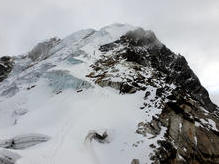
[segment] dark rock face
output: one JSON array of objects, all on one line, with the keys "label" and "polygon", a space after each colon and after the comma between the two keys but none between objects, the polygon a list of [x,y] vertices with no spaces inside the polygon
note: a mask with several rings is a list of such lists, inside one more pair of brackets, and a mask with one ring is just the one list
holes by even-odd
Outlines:
[{"label": "dark rock face", "polygon": [[[115,42],[100,46],[100,50],[103,54],[99,60],[91,66],[94,70],[87,76],[93,79],[98,84],[103,87],[108,86],[120,90],[120,93],[134,93],[140,90],[146,90],[144,99],[146,102],[139,108],[147,113],[151,109],[156,110],[160,109],[162,113],[153,116],[151,122],[140,122],[136,131],[139,135],[147,136],[147,134],[151,134],[155,137],[161,133],[162,126],[166,128],[166,132],[163,140],[158,141],[158,147],[151,145],[155,152],[151,157],[155,164],[162,163],[195,163],[199,164],[204,163],[219,163],[219,126],[218,109],[216,105],[211,102],[208,92],[201,84],[198,78],[190,68],[186,60],[183,56],[175,54],[164,45],[157,40],[153,32],[140,29],[128,33]],[[116,69],[120,65],[128,65],[129,69],[122,73]],[[155,99],[151,99],[151,91],[146,88],[150,87],[155,89]],[[148,77],[147,67],[153,72]],[[114,81],[115,77],[121,77],[121,81]],[[147,100],[151,100],[149,104]],[[171,87],[173,85],[176,87]]]},{"label": "dark rock face", "polygon": [[140,164],[139,160],[137,159],[133,159],[131,163],[132,164]]},{"label": "dark rock face", "polygon": [[13,66],[14,62],[13,64],[13,59],[11,57],[7,56],[4,56],[0,58],[0,82],[7,78],[9,73],[12,71]]},{"label": "dark rock face", "polygon": [[103,134],[99,134],[98,132],[94,131],[90,131],[86,137],[85,140],[85,142],[92,142],[92,140],[94,140],[98,142],[99,143],[103,143],[101,144],[108,143],[110,142],[107,140],[108,135],[107,131],[104,131]]},{"label": "dark rock face", "polygon": [[[154,122],[167,128],[164,141],[157,141],[160,146],[159,148],[155,150],[155,155],[151,158],[157,163],[161,162],[162,163],[219,163],[219,150],[217,145],[219,144],[219,137],[218,130],[213,127],[209,124],[211,120],[217,125],[219,124],[219,120],[217,116],[213,114],[203,110],[199,103],[191,99],[185,99],[178,99],[177,102],[168,102],[162,112],[159,116],[159,119],[153,119],[153,123]],[[150,129],[150,127],[145,127]],[[154,131],[152,128],[152,132]]]},{"label": "dark rock face", "polygon": [[159,42],[153,32],[149,31],[145,31],[141,28],[134,31],[129,32],[118,40],[112,43],[104,45],[100,47],[100,51],[105,52],[109,51],[114,49],[120,45],[124,46],[123,53],[118,52],[122,57],[127,59],[127,61],[134,62],[144,66],[150,66],[160,72],[164,73],[166,77],[166,82],[175,84],[179,89],[187,92],[191,96],[195,99],[199,101],[206,109],[212,112],[216,110],[216,105],[211,102],[209,95],[207,91],[201,84],[198,78],[190,68],[186,60],[183,56],[174,54],[173,52],[169,50],[166,46]]},{"label": "dark rock face", "polygon": [[[92,65],[90,66],[95,70],[86,76],[94,80],[96,84],[100,85],[102,87],[106,87],[108,86],[113,88],[119,90],[121,94],[130,93],[134,93],[137,91],[141,90],[145,90],[146,88],[140,85],[146,83],[145,78],[141,73],[146,75],[145,71],[146,71],[143,67],[143,66],[132,64],[134,65],[130,65],[130,71],[134,73],[133,74],[133,76],[128,74],[130,73],[128,72],[124,72],[122,73],[118,68],[117,70],[116,66],[120,65],[123,58],[120,58],[119,55],[111,56],[104,56],[103,54],[102,58],[97,61]],[[110,79],[112,78],[120,78],[124,79],[120,81],[114,81]],[[136,73],[138,75],[134,76]],[[134,81],[132,80],[130,79],[134,79]]]}]

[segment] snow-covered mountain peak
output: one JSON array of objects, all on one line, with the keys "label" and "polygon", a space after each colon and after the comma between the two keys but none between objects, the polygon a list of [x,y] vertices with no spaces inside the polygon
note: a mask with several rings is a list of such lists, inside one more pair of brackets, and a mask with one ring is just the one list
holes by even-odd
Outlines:
[{"label": "snow-covered mountain peak", "polygon": [[191,69],[183,56],[175,54],[159,41],[153,32],[144,29],[123,24],[114,24],[102,28],[98,30],[90,29],[78,31],[62,39],[53,38],[38,44],[30,52],[22,56],[0,58],[0,162],[8,164],[53,163],[59,164],[64,163],[103,164],[120,163],[182,163],[195,161],[199,163],[206,162],[219,162],[218,137],[218,108],[211,101],[207,92]]}]

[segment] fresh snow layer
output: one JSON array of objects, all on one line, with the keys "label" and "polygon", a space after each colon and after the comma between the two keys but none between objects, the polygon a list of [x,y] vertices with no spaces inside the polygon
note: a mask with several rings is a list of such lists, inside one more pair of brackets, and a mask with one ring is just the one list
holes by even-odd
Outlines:
[{"label": "fresh snow layer", "polygon": [[[133,158],[137,158],[142,161],[148,161],[149,149],[149,145],[155,142],[155,140],[149,140],[146,142],[144,138],[137,134],[135,132],[138,123],[144,119],[144,113],[139,110],[144,95],[143,91],[132,95],[119,95],[116,91],[109,88],[103,89],[98,87],[92,88],[79,93],[71,90],[67,90],[63,93],[55,96],[51,95],[44,96],[44,100],[35,98],[44,94],[37,88],[32,89],[32,94],[27,92],[22,94],[22,97],[18,95],[16,102],[23,101],[23,99],[28,97],[28,100],[25,106],[30,110],[29,112],[19,118],[16,125],[5,128],[0,130],[0,138],[10,138],[17,135],[32,133],[38,133],[50,136],[51,140],[47,142],[25,150],[15,151],[23,157],[17,163],[24,164],[30,164],[34,163],[38,164],[45,163],[51,163],[55,164],[66,163],[75,163],[77,162],[85,164],[94,163],[129,163]],[[96,142],[86,143],[85,138],[90,130],[96,130],[101,132],[105,130],[109,133],[109,143],[101,144]],[[137,144],[140,143],[138,147],[132,146]],[[44,89],[45,94],[49,91]]]},{"label": "fresh snow layer", "polygon": [[[7,80],[3,81],[0,87],[0,92],[5,91],[4,94],[0,93],[0,140],[9,139],[20,135],[33,134],[42,134],[50,137],[49,141],[37,145],[23,150],[13,150],[13,152],[18,154],[22,157],[17,161],[17,164],[54,164],[73,163],[94,164],[131,163],[132,158],[139,159],[141,163],[150,163],[150,154],[153,150],[148,146],[152,144],[156,145],[157,139],[161,139],[166,129],[162,129],[162,133],[155,138],[149,139],[151,136],[144,137],[136,133],[138,123],[144,121],[148,121],[145,113],[138,108],[143,104],[144,91],[129,95],[120,95],[119,92],[111,88],[102,88],[95,85],[91,80],[86,77],[90,70],[89,66],[94,61],[99,58],[98,46],[105,43],[112,42],[128,31],[134,29],[134,27],[116,24],[111,26],[105,27],[98,31],[92,30],[84,30],[71,35],[62,40],[60,44],[50,50],[54,54],[45,60],[30,66],[30,60],[17,58],[15,68]],[[95,141],[85,143],[85,139],[90,130],[94,130],[101,133],[106,130],[109,135],[108,139],[109,143],[102,144]],[[153,109],[152,113],[159,113]],[[77,92],[80,88],[83,92]],[[81,83],[86,84],[83,88]],[[68,82],[73,81],[72,85]]]}]

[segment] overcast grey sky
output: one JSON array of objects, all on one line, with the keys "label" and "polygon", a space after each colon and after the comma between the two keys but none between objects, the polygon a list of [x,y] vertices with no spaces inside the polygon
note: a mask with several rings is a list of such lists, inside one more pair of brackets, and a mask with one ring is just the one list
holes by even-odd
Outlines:
[{"label": "overcast grey sky", "polygon": [[30,50],[37,42],[54,36],[63,37],[83,28],[99,28],[106,25],[114,23],[126,23],[137,26],[141,26],[146,29],[150,29],[154,31],[159,39],[171,49],[176,52],[180,53],[186,57],[191,67],[199,77],[203,85],[209,89],[215,95],[219,95],[219,5],[219,0],[130,0],[0,0],[0,56],[7,55],[16,55]]}]

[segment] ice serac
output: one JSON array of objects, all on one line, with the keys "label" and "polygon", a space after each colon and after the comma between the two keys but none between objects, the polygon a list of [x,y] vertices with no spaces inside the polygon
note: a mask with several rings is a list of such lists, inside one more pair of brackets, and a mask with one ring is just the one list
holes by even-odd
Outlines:
[{"label": "ice serac", "polygon": [[[161,110],[161,112],[153,115],[151,121],[143,121],[139,123],[136,132],[144,136],[151,134],[155,136],[160,134],[162,127],[166,127],[165,139],[156,141],[159,146],[151,145],[151,149],[154,149],[155,154],[150,157],[156,163],[219,163],[219,150],[217,145],[219,145],[219,132],[217,128],[219,126],[218,109],[216,105],[211,102],[208,92],[201,84],[198,78],[190,68],[186,60],[183,56],[175,54],[159,41],[153,32],[140,28],[127,33],[114,42],[100,46],[100,50],[104,55],[92,65],[93,71],[87,75],[102,87],[109,86],[114,88],[120,90],[120,93],[134,93],[141,90],[145,90],[145,103],[139,108],[148,113],[155,112]],[[155,96],[151,97],[152,87],[155,91]]]}]

